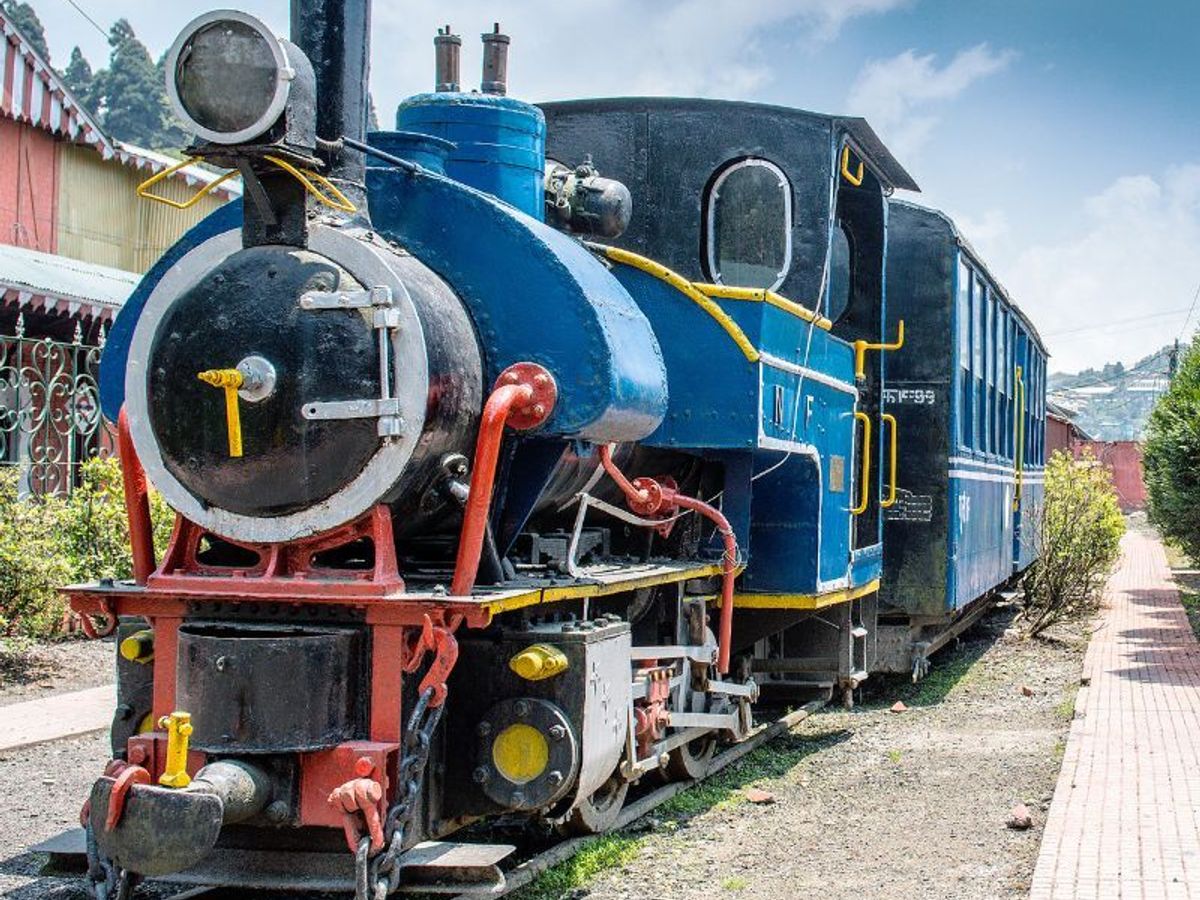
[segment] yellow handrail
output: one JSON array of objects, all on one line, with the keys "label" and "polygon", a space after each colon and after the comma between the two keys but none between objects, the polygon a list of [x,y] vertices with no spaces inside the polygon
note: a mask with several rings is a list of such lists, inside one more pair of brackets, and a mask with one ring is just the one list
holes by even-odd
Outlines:
[{"label": "yellow handrail", "polygon": [[872,343],[862,339],[854,341],[853,345],[855,353],[855,377],[860,380],[865,379],[865,355],[867,350],[890,351],[898,350],[903,347],[905,339],[905,324],[902,318],[898,323],[898,332],[896,341],[892,343]]},{"label": "yellow handrail", "polygon": [[[303,170],[276,156],[266,155],[264,158],[292,176],[303,186],[308,193],[324,205],[333,209],[349,213],[355,212],[357,208],[333,183],[315,171]],[[328,196],[320,191],[317,185],[327,191]]]},{"label": "yellow handrail", "polygon": [[891,507],[897,500],[897,472],[898,426],[896,418],[892,414],[883,413],[880,418],[890,426],[890,469],[888,497],[880,505],[884,508]]},{"label": "yellow handrail", "polygon": [[827,318],[794,301],[788,299],[772,291],[764,289],[694,282],[693,286],[708,297],[766,303],[791,314],[807,322],[811,322],[826,331],[832,329],[832,322]]},{"label": "yellow handrail", "polygon": [[135,192],[139,197],[161,203],[179,210],[189,209],[225,181],[237,174],[237,170],[230,170],[206,185],[186,201],[177,201],[161,195],[151,193],[150,188],[179,171],[196,162],[195,158],[185,158],[184,160],[153,175],[138,185]]},{"label": "yellow handrail", "polygon": [[1016,366],[1015,371],[1017,393],[1018,395],[1016,433],[1015,474],[1015,490],[1013,504],[1014,511],[1018,511],[1023,492],[1025,417],[1025,405],[1026,399],[1025,386],[1023,380],[1023,370],[1022,366]]},{"label": "yellow handrail", "polygon": [[860,501],[858,506],[851,508],[852,515],[859,515],[866,511],[869,500],[871,420],[865,412],[857,411],[854,414],[856,420],[862,423],[863,435],[862,457],[860,487]]},{"label": "yellow handrail", "polygon": [[648,258],[624,249],[600,244],[587,244],[591,248],[604,253],[609,260],[637,269],[668,284],[686,296],[702,309],[728,334],[749,362],[757,362],[760,356],[759,352],[734,320],[718,305],[690,282],[674,271]]},{"label": "yellow handrail", "polygon": [[840,170],[843,177],[852,185],[857,187],[862,185],[864,178],[864,165],[862,161],[859,161],[856,175],[852,174],[849,169],[850,149],[849,144],[843,146]]}]

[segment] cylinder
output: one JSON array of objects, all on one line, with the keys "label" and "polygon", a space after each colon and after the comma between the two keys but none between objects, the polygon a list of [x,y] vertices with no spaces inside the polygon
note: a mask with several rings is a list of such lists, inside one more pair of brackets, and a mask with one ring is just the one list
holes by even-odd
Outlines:
[{"label": "cylinder", "polygon": [[446,25],[444,29],[440,29],[434,39],[436,67],[435,74],[435,91],[440,92],[456,92],[460,90],[460,73],[461,37],[451,33],[450,25]]},{"label": "cylinder", "polygon": [[486,94],[505,95],[507,90],[507,61],[510,36],[500,33],[500,24],[495,22],[493,32],[480,35],[484,46],[483,61],[483,76],[481,86],[482,92]]},{"label": "cylinder", "polygon": [[[365,141],[367,118],[367,89],[369,72],[371,0],[292,0],[290,10],[292,40],[312,62],[317,84],[317,137],[332,141],[344,136],[360,141]],[[365,214],[365,165],[362,153],[343,147],[332,162],[328,174],[360,209]]]}]

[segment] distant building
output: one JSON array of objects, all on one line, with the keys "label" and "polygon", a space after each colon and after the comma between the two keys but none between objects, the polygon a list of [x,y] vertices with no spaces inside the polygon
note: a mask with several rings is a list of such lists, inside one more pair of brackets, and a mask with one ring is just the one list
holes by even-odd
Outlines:
[{"label": "distant building", "polygon": [[1134,441],[1091,441],[1080,442],[1074,449],[1077,458],[1088,452],[1112,471],[1112,482],[1118,496],[1118,501],[1123,511],[1143,510],[1147,505],[1147,493],[1144,478],[1142,444]]},{"label": "distant building", "polygon": [[[144,179],[177,163],[170,157],[117,142],[109,137],[7,17],[0,10],[0,463],[20,466],[24,488],[34,491],[69,490],[76,465],[105,446],[95,395],[95,367],[108,325],[143,273],[189,228],[221,205],[241,193],[239,182],[225,182],[187,211],[139,199],[135,189]],[[157,192],[180,202],[218,177],[200,166],[188,166],[154,187]]]},{"label": "distant building", "polygon": [[1075,419],[1076,412],[1048,397],[1046,419],[1046,444],[1047,456],[1058,450],[1074,453],[1074,446],[1091,438],[1080,428]]}]

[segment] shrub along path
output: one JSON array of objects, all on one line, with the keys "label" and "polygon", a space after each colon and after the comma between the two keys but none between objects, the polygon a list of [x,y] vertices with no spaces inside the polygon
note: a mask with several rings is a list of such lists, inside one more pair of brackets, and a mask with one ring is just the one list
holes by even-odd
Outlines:
[{"label": "shrub along path", "polygon": [[1101,626],[1094,634],[1084,662],[1084,681],[1034,877],[1031,900],[1200,897],[1200,700],[1200,649],[1174,585],[1161,542],[1147,530],[1130,530],[1123,539],[1121,563],[1109,583]]}]

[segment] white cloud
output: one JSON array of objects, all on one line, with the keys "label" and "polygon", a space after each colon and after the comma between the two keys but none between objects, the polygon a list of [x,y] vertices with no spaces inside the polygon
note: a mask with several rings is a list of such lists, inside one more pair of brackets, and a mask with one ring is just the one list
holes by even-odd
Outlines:
[{"label": "white cloud", "polygon": [[[763,37],[783,35],[791,42],[832,40],[851,19],[895,9],[913,0],[596,0],[584,12],[554,0],[376,0],[373,5],[372,88],[382,125],[390,126],[397,103],[406,95],[431,89],[433,78],[433,35],[446,22],[463,35],[463,83],[468,89],[479,84],[480,35],[497,20],[512,37],[510,83],[513,95],[530,100],[594,96],[642,94],[751,97],[775,78],[780,65],[761,48]],[[219,3],[188,0],[166,4],[153,0],[92,0],[84,4],[105,28],[120,16],[129,19],[156,59],[188,20]],[[72,11],[61,8],[65,0],[32,0],[46,25],[55,63],[65,64],[73,44],[80,44],[96,69],[104,65],[109,51],[102,36]],[[243,0],[237,7],[264,18],[277,32],[287,34],[289,5],[283,0]]]},{"label": "white cloud", "polygon": [[[1131,363],[1175,339],[1181,330],[1185,311],[1132,322],[1127,319],[1187,308],[1200,281],[1200,164],[1195,163],[1169,168],[1159,175],[1132,175],[1119,178],[1100,193],[1087,199],[1078,213],[1078,233],[1056,244],[1029,248],[1018,256],[1007,282],[1044,335],[1054,357],[1053,369],[1068,371],[1116,360]],[[1104,324],[1119,319],[1121,324]]]},{"label": "white cloud", "polygon": [[452,16],[442,0],[412,0],[403,4],[374,4],[376,26],[373,80],[377,94],[392,94],[391,85],[404,86],[387,99],[389,103],[409,91],[425,89],[431,80],[432,58],[430,43],[435,27],[447,20],[464,36],[463,84],[474,85],[478,80],[479,48],[477,35],[496,18],[513,37],[510,82],[517,96],[537,100],[556,98],[639,94],[749,97],[771,81],[778,69],[777,62],[760,50],[762,37],[781,30],[798,39],[829,40],[852,18],[897,8],[907,0],[679,0],[651,3],[640,0],[596,0],[581,17],[567,14],[558,0],[466,0],[455,4]]},{"label": "white cloud", "polygon": [[934,54],[918,55],[910,49],[888,59],[868,61],[850,89],[847,104],[850,112],[865,116],[900,158],[911,158],[928,140],[940,118],[930,108],[955,99],[975,82],[1006,68],[1016,55],[1011,50],[993,51],[987,43],[981,43],[957,53],[949,63],[939,68]]}]

